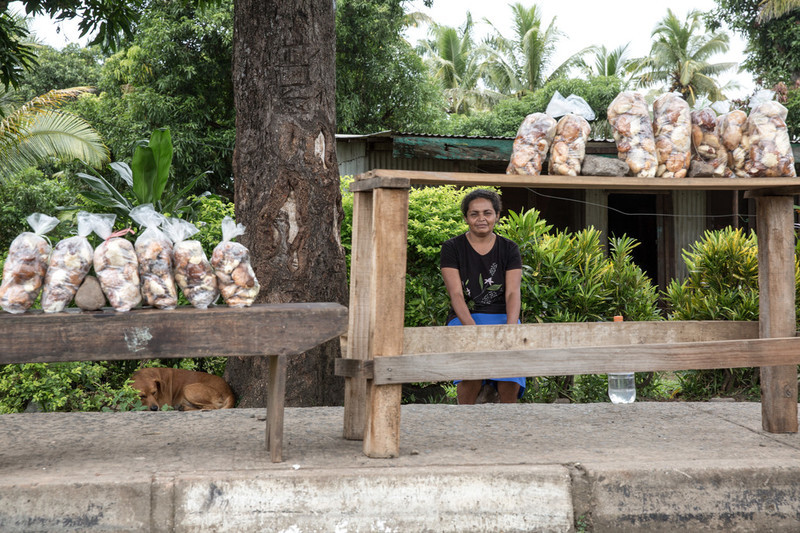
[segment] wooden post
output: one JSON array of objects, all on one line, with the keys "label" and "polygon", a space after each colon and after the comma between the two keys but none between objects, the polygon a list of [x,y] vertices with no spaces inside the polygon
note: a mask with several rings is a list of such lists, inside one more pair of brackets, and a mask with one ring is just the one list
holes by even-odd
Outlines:
[{"label": "wooden post", "polygon": [[[372,274],[370,288],[370,330],[372,355],[376,357],[402,354],[403,344],[404,308],[408,211],[408,189],[378,188],[373,191]],[[367,456],[375,458],[397,457],[399,453],[399,435],[402,385],[375,385],[369,379],[368,384],[369,403],[363,449]]]},{"label": "wooden post", "polygon": [[[354,192],[350,281],[349,321],[346,358],[366,360],[370,358],[370,289],[373,251],[372,240],[373,190],[362,192]],[[367,389],[366,379],[361,377],[345,378],[344,413],[344,421],[343,438],[353,440],[363,440],[366,423]]]},{"label": "wooden post", "polygon": [[284,413],[287,362],[286,355],[274,355],[269,357],[269,387],[267,393],[267,413],[266,436],[266,445],[269,450],[272,462],[282,462],[282,448]]},{"label": "wooden post", "polygon": [[[761,338],[790,337],[795,336],[795,281],[793,207],[793,198],[789,196],[766,196],[756,198],[759,272],[759,334]],[[796,433],[798,429],[798,398],[797,365],[760,367],[762,401],[762,426],[764,430],[773,433]]]}]

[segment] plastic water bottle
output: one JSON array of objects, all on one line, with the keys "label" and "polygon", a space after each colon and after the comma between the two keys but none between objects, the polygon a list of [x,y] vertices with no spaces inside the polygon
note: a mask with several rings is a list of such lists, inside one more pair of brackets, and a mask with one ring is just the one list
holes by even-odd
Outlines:
[{"label": "plastic water bottle", "polygon": [[[617,404],[623,404],[632,403],[636,400],[635,377],[635,373],[608,373],[608,394],[612,403]],[[623,317],[618,315],[614,317],[614,322],[621,322]]]}]

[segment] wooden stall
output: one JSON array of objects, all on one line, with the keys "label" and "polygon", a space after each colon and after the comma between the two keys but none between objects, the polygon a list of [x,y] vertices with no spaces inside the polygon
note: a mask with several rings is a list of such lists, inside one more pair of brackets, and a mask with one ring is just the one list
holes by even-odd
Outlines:
[{"label": "wooden stall", "polygon": [[[347,358],[337,361],[337,374],[345,377],[344,438],[363,439],[364,453],[371,457],[398,457],[402,382],[450,380],[456,378],[502,377],[741,367],[761,366],[763,429],[775,433],[792,433],[798,430],[797,399],[797,365],[800,361],[800,338],[795,338],[795,305],[793,195],[800,193],[799,178],[705,178],[665,179],[661,178],[538,176],[386,170],[374,170],[359,176],[351,185],[354,197],[350,306]],[[745,197],[756,198],[759,244],[760,323],[670,322],[571,324],[525,324],[517,326],[462,326],[458,328],[404,328],[404,297],[409,188],[413,185],[441,185],[595,189],[610,191],[732,191],[745,191]]]},{"label": "wooden stall", "polygon": [[267,407],[266,444],[273,462],[282,461],[283,423],[287,357],[302,353],[324,342],[339,337],[347,328],[347,307],[333,303],[296,303],[292,304],[259,304],[244,308],[220,306],[203,310],[190,307],[180,307],[174,310],[136,309],[126,313],[118,313],[111,309],[94,312],[83,312],[78,309],[69,309],[63,313],[49,314],[34,312],[16,315],[0,313],[0,364],[44,362],[118,360],[224,356],[270,356]]}]

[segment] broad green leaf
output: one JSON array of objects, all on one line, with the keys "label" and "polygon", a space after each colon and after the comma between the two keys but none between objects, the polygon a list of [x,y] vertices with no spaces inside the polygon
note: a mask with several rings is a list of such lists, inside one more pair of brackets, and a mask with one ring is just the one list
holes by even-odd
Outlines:
[{"label": "broad green leaf", "polygon": [[173,148],[170,133],[168,128],[161,128],[153,131],[150,140],[149,147],[151,148],[156,168],[156,176],[152,184],[152,203],[159,202],[169,176],[169,173],[173,155]]},{"label": "broad green leaf", "polygon": [[156,165],[153,151],[150,147],[138,146],[135,150],[132,163],[133,181],[133,190],[139,204],[153,203],[153,186],[156,179],[157,173]]},{"label": "broad green leaf", "polygon": [[109,165],[120,177],[129,187],[133,187],[133,177],[131,169],[126,163],[122,162],[114,162]]}]

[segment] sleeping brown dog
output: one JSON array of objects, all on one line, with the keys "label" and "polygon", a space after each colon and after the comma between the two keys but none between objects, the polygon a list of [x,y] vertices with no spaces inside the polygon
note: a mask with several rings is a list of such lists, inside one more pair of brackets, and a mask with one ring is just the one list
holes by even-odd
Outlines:
[{"label": "sleeping brown dog", "polygon": [[208,373],[181,369],[154,367],[140,369],[133,374],[133,388],[140,391],[140,401],[151,410],[158,410],[165,404],[170,405],[177,410],[194,410],[234,408],[234,396],[229,386],[222,378]]}]

